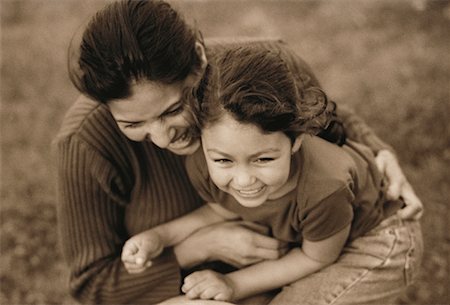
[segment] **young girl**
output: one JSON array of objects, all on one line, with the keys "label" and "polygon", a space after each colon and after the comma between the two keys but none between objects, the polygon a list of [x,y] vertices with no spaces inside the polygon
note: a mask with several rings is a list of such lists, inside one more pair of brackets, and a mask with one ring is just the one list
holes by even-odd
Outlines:
[{"label": "young girl", "polygon": [[[202,149],[187,158],[187,168],[191,181],[205,201],[210,203],[183,217],[134,236],[125,243],[122,259],[128,271],[136,274],[151,265],[151,259],[160,254],[164,247],[175,245],[196,230],[216,222],[240,218],[268,226],[273,237],[291,244],[289,252],[281,258],[265,261],[224,275],[208,270],[193,273],[185,278],[182,290],[190,298],[195,298],[233,301],[281,287],[286,287],[271,303],[276,304],[316,304],[331,303],[340,304],[385,303],[393,300],[401,293],[417,270],[421,255],[420,227],[417,221],[401,221],[394,213],[402,206],[401,202],[387,204],[382,178],[376,167],[373,154],[367,147],[348,141],[340,148],[313,135],[327,126],[333,105],[320,89],[310,88],[305,91],[292,75],[278,55],[267,51],[256,52],[248,48],[238,48],[218,54],[207,71],[205,90],[197,98],[201,101],[193,107],[201,133]],[[296,295],[285,292],[295,285]]]}]

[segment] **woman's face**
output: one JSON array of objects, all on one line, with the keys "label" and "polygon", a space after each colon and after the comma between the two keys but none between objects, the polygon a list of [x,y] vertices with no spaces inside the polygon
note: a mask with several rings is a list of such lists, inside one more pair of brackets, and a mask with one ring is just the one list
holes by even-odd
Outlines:
[{"label": "woman's face", "polygon": [[123,99],[111,100],[108,104],[110,110],[120,129],[130,140],[137,141],[150,141],[161,148],[167,149],[176,154],[184,155],[193,153],[199,146],[199,138],[192,136],[192,116],[186,108],[182,99],[182,95],[184,90],[195,85],[196,78],[193,76],[187,78],[185,81],[174,84],[167,85],[149,81],[141,81],[132,85],[132,93],[130,97]]},{"label": "woman's face", "polygon": [[248,207],[255,207],[261,205],[268,199],[274,199],[280,196],[289,177],[291,166],[291,154],[299,148],[292,145],[291,141],[283,132],[264,133],[256,126],[252,124],[243,124],[238,122],[226,113],[219,121],[210,124],[203,129],[201,139],[208,168],[211,178],[218,188],[230,194],[242,205]]}]

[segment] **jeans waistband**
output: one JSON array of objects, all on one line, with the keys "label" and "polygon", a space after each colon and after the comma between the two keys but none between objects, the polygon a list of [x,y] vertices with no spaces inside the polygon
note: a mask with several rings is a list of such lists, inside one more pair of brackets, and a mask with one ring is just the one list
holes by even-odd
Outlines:
[{"label": "jeans waistband", "polygon": [[381,221],[372,231],[379,231],[384,229],[388,227],[396,227],[403,226],[404,224],[404,220],[403,220],[396,214],[394,214]]}]

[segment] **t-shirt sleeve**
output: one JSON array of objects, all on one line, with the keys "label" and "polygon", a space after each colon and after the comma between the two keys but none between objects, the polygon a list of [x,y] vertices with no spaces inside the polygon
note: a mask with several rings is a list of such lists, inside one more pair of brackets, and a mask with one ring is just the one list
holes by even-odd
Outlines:
[{"label": "t-shirt sleeve", "polygon": [[353,219],[353,214],[352,201],[355,199],[353,193],[348,186],[344,186],[337,191],[328,196],[313,206],[305,209],[299,216],[303,227],[302,232],[303,238],[310,241],[319,241],[330,237],[338,232],[351,223]]},{"label": "t-shirt sleeve", "polygon": [[192,184],[204,201],[208,202],[218,202],[214,199],[212,181],[210,180],[206,162],[202,150],[198,149],[194,154],[187,156],[186,161],[186,169],[190,180]]}]

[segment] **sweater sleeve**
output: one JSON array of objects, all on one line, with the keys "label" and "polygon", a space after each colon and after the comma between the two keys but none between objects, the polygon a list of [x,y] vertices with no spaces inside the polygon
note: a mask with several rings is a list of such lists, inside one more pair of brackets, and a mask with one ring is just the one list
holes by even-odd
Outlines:
[{"label": "sweater sleeve", "polygon": [[[379,151],[385,149],[394,150],[390,146],[380,139],[370,127],[358,116],[347,107],[340,104],[337,107],[329,127],[320,134],[319,136],[330,142],[337,143],[343,145],[346,137],[352,140],[369,146],[375,154]],[[322,87],[310,68],[305,61],[292,50],[283,42],[279,42],[282,54],[282,55],[290,67],[293,74],[299,82],[300,88],[307,88],[311,86],[315,86]]]},{"label": "sweater sleeve", "polygon": [[58,167],[58,218],[62,251],[70,270],[70,292],[74,298],[84,304],[154,304],[179,294],[180,277],[178,265],[172,250],[166,250],[161,256],[154,260],[152,267],[140,274],[128,274],[123,265],[120,258],[123,244],[128,237],[124,226],[125,204],[120,202],[120,196],[113,194],[115,188],[113,174],[113,166],[98,153],[81,140],[74,137],[69,137],[57,143]]},{"label": "sweater sleeve", "polygon": [[394,152],[394,149],[389,145],[380,139],[370,127],[364,122],[362,118],[357,115],[347,107],[343,105],[339,105],[337,108],[337,115],[340,119],[344,127],[346,134],[349,139],[354,141],[365,145],[369,147],[375,155],[381,150],[389,150]]}]

